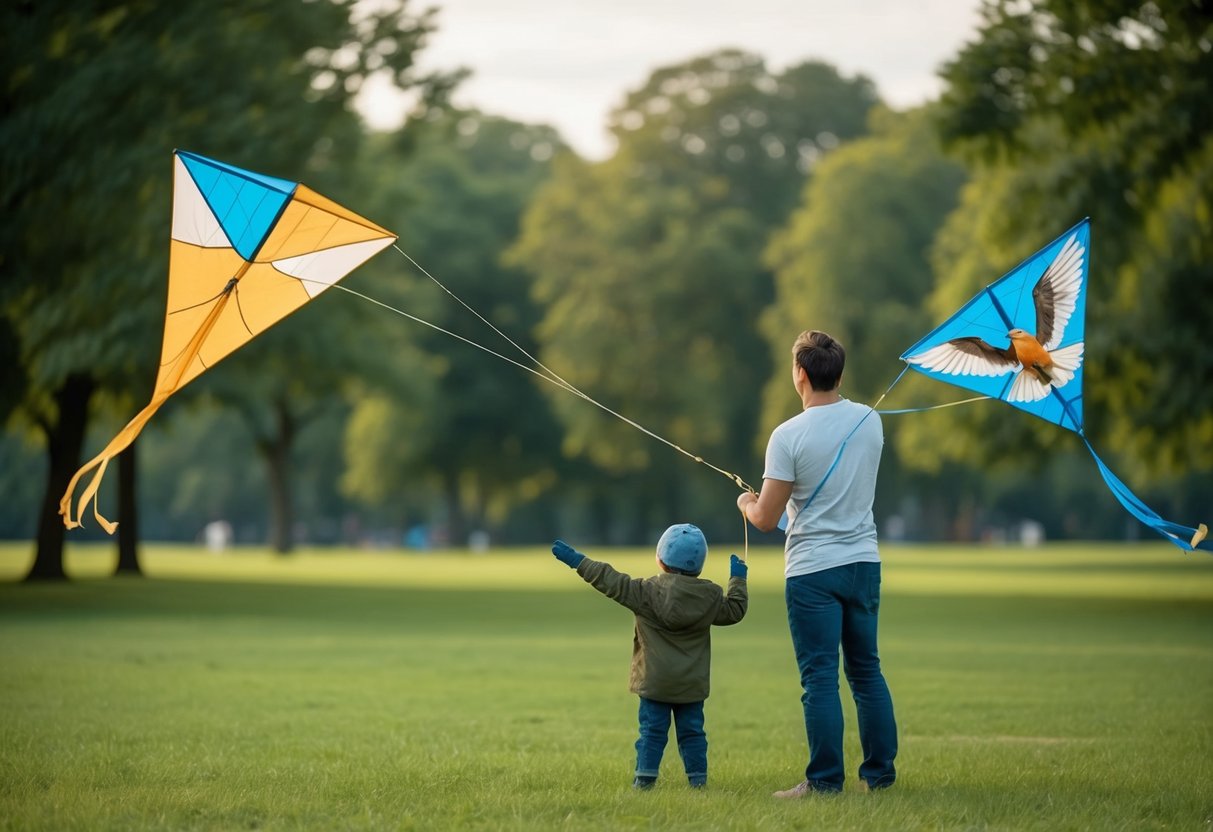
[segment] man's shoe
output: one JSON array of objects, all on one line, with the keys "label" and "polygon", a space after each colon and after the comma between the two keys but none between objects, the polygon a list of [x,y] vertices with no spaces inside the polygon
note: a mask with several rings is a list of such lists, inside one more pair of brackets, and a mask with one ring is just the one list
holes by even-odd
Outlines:
[{"label": "man's shoe", "polygon": [[799,799],[811,794],[813,790],[807,780],[806,780],[789,789],[774,792],[773,797],[781,799]]},{"label": "man's shoe", "polygon": [[633,788],[639,790],[649,790],[653,788],[656,782],[656,777],[644,776],[637,775],[634,780],[633,784]]}]

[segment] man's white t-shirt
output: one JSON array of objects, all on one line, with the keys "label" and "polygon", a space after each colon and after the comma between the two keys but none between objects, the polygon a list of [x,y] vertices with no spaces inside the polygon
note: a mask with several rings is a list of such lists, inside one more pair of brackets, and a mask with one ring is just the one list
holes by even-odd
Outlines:
[{"label": "man's white t-shirt", "polygon": [[868,406],[842,399],[832,404],[811,407],[774,429],[767,447],[764,478],[794,483],[787,507],[788,522],[785,545],[785,577],[803,575],[855,562],[880,562],[872,510],[879,463],[883,445],[883,431],[879,415]]}]

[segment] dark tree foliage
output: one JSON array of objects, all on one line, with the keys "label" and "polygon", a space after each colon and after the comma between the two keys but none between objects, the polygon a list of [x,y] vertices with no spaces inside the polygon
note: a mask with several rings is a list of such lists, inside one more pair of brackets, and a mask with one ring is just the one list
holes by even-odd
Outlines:
[{"label": "dark tree foliage", "polygon": [[7,221],[0,225],[0,308],[30,379],[19,407],[27,421],[41,426],[51,463],[34,573],[61,574],[62,528],[54,514],[59,492],[79,463],[90,398],[126,414],[150,392],[161,328],[171,179],[170,153],[177,146],[236,161],[250,169],[311,176],[319,188],[336,177],[362,133],[351,100],[370,72],[386,72],[401,86],[420,85],[424,93],[442,86],[444,78],[417,79],[411,61],[431,28],[429,14],[412,15],[400,4],[377,4],[371,12],[356,11],[353,0],[318,0],[288,4],[267,1],[202,3],[118,2],[18,2],[0,8],[0,29],[6,33],[0,69],[5,91],[0,122],[0,206]]},{"label": "dark tree foliage", "polygon": [[[1129,472],[1139,478],[1163,480],[1213,468],[1213,389],[1204,381],[1213,375],[1213,353],[1204,348],[1213,302],[1213,99],[1213,18],[1206,4],[1191,1],[1115,2],[1104,0],[1038,0],[985,3],[979,36],[945,67],[939,126],[946,143],[974,161],[982,192],[970,194],[962,210],[971,215],[952,223],[950,250],[979,249],[991,264],[986,283],[1086,214],[1093,220],[1085,382],[1089,433],[1098,444],[1121,451]],[[977,290],[976,275],[944,270],[940,290],[951,299]],[[1001,446],[1009,450],[1037,443],[1023,429]]]}]

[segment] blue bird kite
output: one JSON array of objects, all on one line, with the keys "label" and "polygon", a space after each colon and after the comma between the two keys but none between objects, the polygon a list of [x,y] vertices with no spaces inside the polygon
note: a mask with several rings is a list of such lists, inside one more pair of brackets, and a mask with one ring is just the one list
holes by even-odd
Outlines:
[{"label": "blue bird kite", "polygon": [[1100,458],[1084,434],[1082,384],[1086,295],[1090,244],[1090,220],[1084,219],[973,298],[960,310],[901,355],[909,367],[928,376],[1002,401],[1078,434],[1094,458],[1104,479],[1119,502],[1134,516],[1182,549],[1213,551],[1213,541],[1206,540],[1207,528],[1203,523],[1194,528],[1167,521],[1143,503],[1119,480]]}]

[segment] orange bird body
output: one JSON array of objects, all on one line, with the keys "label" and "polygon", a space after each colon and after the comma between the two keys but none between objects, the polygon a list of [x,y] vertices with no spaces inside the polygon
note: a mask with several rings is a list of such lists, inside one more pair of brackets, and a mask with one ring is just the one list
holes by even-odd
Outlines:
[{"label": "orange bird body", "polygon": [[1020,329],[1013,329],[1008,333],[1015,356],[1024,369],[1036,377],[1041,383],[1046,385],[1052,382],[1054,378],[1052,371],[1054,364],[1052,356],[1041,344],[1034,335]]}]

